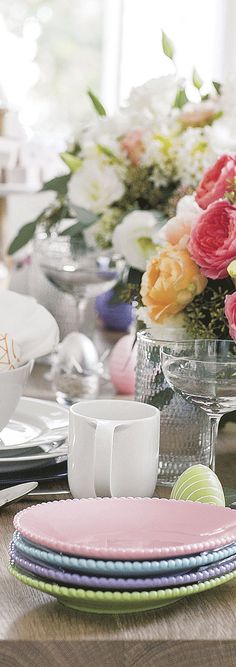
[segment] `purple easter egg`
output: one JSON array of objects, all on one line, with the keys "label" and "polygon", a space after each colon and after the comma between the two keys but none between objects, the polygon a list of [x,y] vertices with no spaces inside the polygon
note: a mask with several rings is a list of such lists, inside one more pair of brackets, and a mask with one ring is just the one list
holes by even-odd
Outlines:
[{"label": "purple easter egg", "polygon": [[114,290],[110,290],[105,293],[100,295],[96,299],[96,311],[106,327],[113,330],[120,331],[127,331],[132,322],[132,306],[127,303],[111,304],[110,301]]}]

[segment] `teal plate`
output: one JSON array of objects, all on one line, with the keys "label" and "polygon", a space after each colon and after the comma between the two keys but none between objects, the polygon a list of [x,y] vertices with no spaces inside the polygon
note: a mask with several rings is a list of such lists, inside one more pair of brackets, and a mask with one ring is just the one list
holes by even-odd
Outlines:
[{"label": "teal plate", "polygon": [[183,572],[200,567],[216,563],[236,554],[236,544],[199,554],[194,556],[156,561],[107,561],[73,557],[64,555],[54,551],[39,548],[29,541],[21,537],[20,533],[14,532],[13,541],[19,551],[30,559],[38,564],[45,564],[71,571],[97,576],[124,577],[155,576],[162,574],[176,572]]},{"label": "teal plate", "polygon": [[88,590],[71,588],[48,583],[39,579],[24,575],[16,566],[9,565],[10,573],[23,583],[43,592],[53,596],[60,602],[69,607],[80,611],[96,613],[110,614],[133,613],[151,610],[171,604],[187,596],[212,589],[233,579],[236,575],[236,571],[219,577],[213,578],[205,582],[191,585],[154,591],[132,592],[109,592]]}]

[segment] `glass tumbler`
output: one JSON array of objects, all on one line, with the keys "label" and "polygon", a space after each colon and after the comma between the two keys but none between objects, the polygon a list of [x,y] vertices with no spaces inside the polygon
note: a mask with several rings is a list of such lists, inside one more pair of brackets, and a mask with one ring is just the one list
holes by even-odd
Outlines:
[{"label": "glass tumbler", "polygon": [[211,462],[210,429],[207,415],[197,406],[188,402],[179,394],[174,392],[168,384],[162,372],[160,358],[160,351],[163,341],[157,341],[148,330],[137,333],[138,345],[136,373],[136,387],[135,396],[136,400],[148,403],[158,408],[161,412],[160,419],[160,447],[158,477],[158,485],[172,486],[183,471],[193,465],[199,463],[209,466]]}]

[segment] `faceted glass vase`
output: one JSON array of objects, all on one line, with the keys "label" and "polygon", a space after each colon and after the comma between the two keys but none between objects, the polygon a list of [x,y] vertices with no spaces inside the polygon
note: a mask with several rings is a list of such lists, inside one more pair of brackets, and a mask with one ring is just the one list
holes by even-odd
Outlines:
[{"label": "faceted glass vase", "polygon": [[138,345],[136,372],[136,389],[135,396],[136,400],[154,405],[160,410],[160,444],[158,478],[158,484],[172,486],[185,469],[199,463],[210,466],[211,457],[209,422],[206,413],[201,409],[185,400],[178,394],[172,391],[165,379],[161,369],[160,358],[160,346],[165,341],[157,341],[148,330],[137,333]]}]

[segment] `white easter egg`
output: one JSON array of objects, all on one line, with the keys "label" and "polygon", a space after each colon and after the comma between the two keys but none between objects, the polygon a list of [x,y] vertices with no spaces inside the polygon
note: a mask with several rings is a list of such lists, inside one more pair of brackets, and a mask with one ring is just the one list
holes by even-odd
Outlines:
[{"label": "white easter egg", "polygon": [[98,354],[96,349],[92,340],[85,335],[79,332],[70,332],[58,346],[57,350],[58,354],[58,362],[66,367],[70,370],[77,365],[81,372],[84,371],[88,372],[96,369],[98,362]]}]

